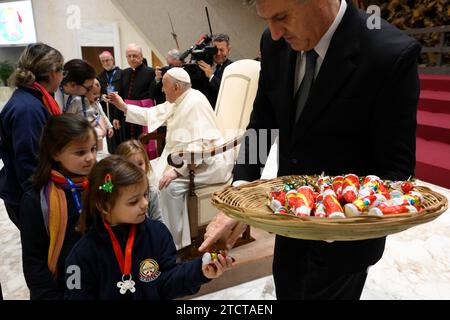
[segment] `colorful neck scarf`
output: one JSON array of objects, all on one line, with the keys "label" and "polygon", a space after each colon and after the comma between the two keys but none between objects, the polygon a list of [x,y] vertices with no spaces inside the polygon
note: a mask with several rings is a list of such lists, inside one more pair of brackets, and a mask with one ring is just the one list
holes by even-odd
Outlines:
[{"label": "colorful neck scarf", "polygon": [[87,186],[87,181],[86,177],[73,178],[73,184],[70,184],[64,176],[55,170],[52,170],[49,182],[42,189],[40,194],[42,211],[45,224],[50,239],[48,255],[48,265],[49,269],[56,278],[57,264],[61,251],[64,242],[67,225],[68,215],[66,196],[63,189],[75,189],[78,191],[83,191]]},{"label": "colorful neck scarf", "polygon": [[35,89],[41,92],[43,96],[43,103],[47,110],[51,115],[55,115],[62,114],[61,108],[59,106],[55,100],[42,85],[35,81],[29,87],[33,89]]}]

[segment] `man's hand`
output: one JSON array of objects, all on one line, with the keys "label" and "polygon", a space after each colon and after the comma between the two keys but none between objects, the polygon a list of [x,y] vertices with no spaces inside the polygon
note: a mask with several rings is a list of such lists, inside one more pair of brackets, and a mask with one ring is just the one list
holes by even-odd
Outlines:
[{"label": "man's hand", "polygon": [[109,93],[107,96],[109,102],[116,106],[116,107],[126,114],[127,110],[127,106],[123,99],[116,93],[114,91],[113,93]]},{"label": "man's hand", "polygon": [[115,130],[119,130],[121,126],[120,121],[121,120],[114,119],[112,125],[113,123],[113,126]]},{"label": "man's hand", "polygon": [[247,228],[247,225],[243,223],[228,217],[223,213],[219,212],[212,220],[208,225],[204,237],[204,241],[199,248],[199,252],[205,252],[218,241],[224,242],[227,250],[230,250],[234,245],[237,240]]},{"label": "man's hand", "polygon": [[159,189],[162,190],[162,189],[167,187],[173,180],[181,176],[174,168],[171,168],[170,170],[165,173],[159,182]]},{"label": "man's hand", "polygon": [[162,77],[161,67],[160,66],[156,66],[158,67],[155,67],[155,79],[157,82],[161,81]]},{"label": "man's hand", "polygon": [[213,75],[213,71],[211,66],[205,62],[201,60],[196,64],[202,69],[205,74],[205,76],[209,79]]}]

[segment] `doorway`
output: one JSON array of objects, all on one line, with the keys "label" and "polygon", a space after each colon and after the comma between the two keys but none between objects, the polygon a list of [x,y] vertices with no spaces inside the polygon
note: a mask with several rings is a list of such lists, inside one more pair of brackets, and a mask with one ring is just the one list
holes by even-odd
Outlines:
[{"label": "doorway", "polygon": [[88,62],[93,66],[96,71],[96,75],[102,72],[103,68],[99,58],[99,55],[104,51],[109,51],[115,58],[114,51],[114,47],[97,47],[87,46],[83,47],[82,45],[81,49],[82,53],[82,59],[87,61]]}]

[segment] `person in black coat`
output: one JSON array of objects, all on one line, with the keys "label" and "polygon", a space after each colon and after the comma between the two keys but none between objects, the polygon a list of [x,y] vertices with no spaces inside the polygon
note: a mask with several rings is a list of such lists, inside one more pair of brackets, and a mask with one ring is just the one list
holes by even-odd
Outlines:
[{"label": "person in black coat", "polygon": [[213,66],[210,65],[204,61],[199,61],[198,65],[205,75],[208,81],[206,85],[202,91],[205,94],[214,110],[216,104],[224,69],[233,62],[233,61],[228,58],[230,54],[231,50],[230,41],[229,36],[225,34],[217,34],[213,36],[213,45],[217,48],[217,52],[213,58]]},{"label": "person in black coat", "polygon": [[[97,75],[97,79],[100,83],[102,96],[111,92],[120,92],[122,70],[119,67],[115,66],[114,58],[112,54],[108,51],[103,51],[99,56],[100,61],[104,69],[102,72]],[[116,108],[107,106],[106,102],[102,98],[101,103],[104,113],[108,116],[110,121],[113,125],[114,129],[119,129],[118,116],[116,116]],[[117,146],[120,144],[119,140],[119,136],[120,135],[116,134],[112,137],[107,139],[108,149],[109,153],[114,153]]]},{"label": "person in black coat", "polygon": [[[261,41],[261,70],[257,94],[247,130],[259,133],[261,129],[279,129],[279,159],[278,176],[297,174],[320,174],[337,175],[351,173],[362,175],[374,174],[384,179],[403,180],[414,174],[416,114],[419,91],[417,63],[421,47],[417,42],[385,21],[381,21],[381,28],[372,30],[367,27],[368,15],[354,7],[351,1],[295,1],[256,0],[257,13],[268,22],[269,29],[264,31]],[[365,283],[368,268],[382,258],[386,238],[356,241],[312,241],[276,236],[273,269],[277,299],[359,299]],[[227,230],[234,229],[233,237],[228,239],[228,245],[232,245],[244,226],[220,214],[211,223],[200,250],[204,250],[218,239]],[[263,163],[247,164],[249,146],[247,138],[245,146],[241,148],[234,174],[234,184],[243,181],[252,181],[259,178]],[[258,135],[258,139],[274,140],[267,135]],[[311,90],[296,93],[297,88],[307,88]],[[259,154],[269,150],[257,150]]]},{"label": "person in black coat", "polygon": [[176,263],[176,249],[170,232],[163,223],[146,218],[148,203],[148,180],[144,171],[136,165],[117,156],[112,156],[102,160],[94,166],[89,177],[89,187],[86,193],[80,228],[85,231],[90,224],[88,231],[72,250],[66,261],[66,276],[67,282],[66,299],[85,300],[149,300],[172,299],[196,293],[202,284],[221,275],[224,271],[232,266],[232,259],[221,254],[218,255],[218,260],[206,260],[210,255],[190,261],[183,263]]},{"label": "person in black coat", "polygon": [[[132,104],[138,105],[142,107],[147,107],[150,105],[154,106],[155,73],[154,69],[144,64],[143,61],[142,48],[135,44],[129,44],[126,51],[126,57],[130,67],[125,69],[122,71],[119,95],[125,100]],[[120,121],[120,134],[122,135],[120,141],[121,142],[131,139],[138,139],[142,131],[142,127],[137,125],[126,123],[124,114],[120,110],[115,114]]]}]

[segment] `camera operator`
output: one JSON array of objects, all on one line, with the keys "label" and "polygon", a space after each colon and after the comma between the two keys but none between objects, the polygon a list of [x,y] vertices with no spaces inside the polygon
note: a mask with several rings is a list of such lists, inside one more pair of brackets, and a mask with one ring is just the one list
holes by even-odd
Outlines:
[{"label": "camera operator", "polygon": [[166,100],[165,94],[162,90],[162,78],[165,72],[172,67],[181,67],[184,65],[184,61],[180,57],[180,53],[178,49],[173,49],[167,52],[166,59],[167,66],[161,68],[160,66],[155,67],[155,80],[154,84],[156,89],[154,90],[155,94],[154,98],[156,101],[156,105],[165,102]]},{"label": "camera operator", "polygon": [[204,61],[198,61],[198,65],[204,73],[207,79],[209,79],[208,85],[206,87],[206,92],[204,92],[214,110],[217,98],[224,69],[233,62],[228,57],[230,53],[231,49],[229,38],[229,36],[225,34],[217,34],[213,36],[213,45],[218,49],[217,53],[213,56],[213,66],[210,65]]}]

